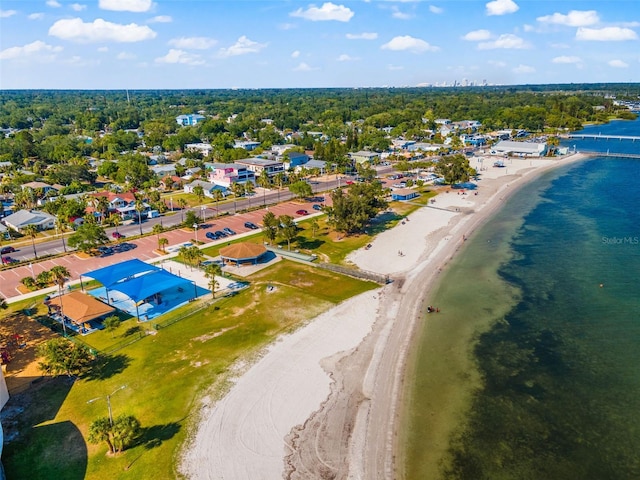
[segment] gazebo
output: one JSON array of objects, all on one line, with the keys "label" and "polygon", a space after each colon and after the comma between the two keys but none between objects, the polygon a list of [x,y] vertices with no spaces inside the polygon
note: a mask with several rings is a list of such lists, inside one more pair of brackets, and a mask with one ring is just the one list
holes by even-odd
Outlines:
[{"label": "gazebo", "polygon": [[218,251],[223,262],[228,263],[234,263],[238,266],[245,263],[257,264],[261,258],[268,252],[265,246],[254,243],[245,242],[241,243],[238,243],[222,248]]},{"label": "gazebo", "polygon": [[115,308],[91,296],[80,291],[73,291],[64,295],[51,298],[46,302],[49,309],[61,313],[75,324],[80,326],[93,320],[102,318],[115,312]]}]

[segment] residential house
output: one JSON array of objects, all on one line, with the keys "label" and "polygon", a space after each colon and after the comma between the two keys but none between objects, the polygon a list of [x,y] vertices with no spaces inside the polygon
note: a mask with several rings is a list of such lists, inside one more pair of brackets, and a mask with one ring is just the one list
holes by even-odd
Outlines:
[{"label": "residential house", "polygon": [[188,114],[186,115],[180,115],[176,117],[176,121],[179,125],[184,126],[193,126],[198,124],[206,119],[206,117],[200,114]]},{"label": "residential house", "polygon": [[246,165],[241,165],[237,163],[226,164],[222,163],[207,163],[207,167],[209,168],[209,181],[217,185],[223,186],[230,189],[233,183],[245,183],[250,182],[255,184],[255,173],[247,168]]},{"label": "residential house", "polygon": [[260,142],[250,141],[240,141],[236,140],[234,146],[234,148],[242,148],[248,151],[251,151],[256,149],[260,144]]},{"label": "residential house", "polygon": [[35,225],[40,230],[47,230],[55,227],[56,217],[45,212],[32,210],[25,210],[23,209],[5,217],[4,216],[3,223],[8,227],[19,232],[29,225]]},{"label": "residential house", "polygon": [[[304,153],[292,151],[287,153],[284,159],[284,163],[287,169],[289,169],[304,165],[309,162],[310,156]],[[285,158],[288,157],[288,160]]]},{"label": "residential house", "polygon": [[199,143],[195,143],[185,144],[185,150],[190,151],[200,152],[203,156],[208,156],[212,153],[213,149],[212,144],[206,143],[201,142]]},{"label": "residential house", "polygon": [[225,196],[228,194],[227,189],[223,186],[201,180],[195,180],[192,182],[184,185],[184,189],[185,193],[194,193],[194,188],[200,186],[203,188],[204,195],[209,198],[214,198],[214,191],[218,190]]},{"label": "residential house", "polygon": [[354,162],[358,164],[362,164],[367,162],[371,164],[375,163],[380,158],[380,154],[375,152],[367,151],[357,151],[359,152],[350,153],[349,156]]},{"label": "residential house", "polygon": [[175,165],[171,164],[165,165],[156,165],[149,167],[156,177],[163,178],[167,176],[176,176],[176,170]]},{"label": "residential house", "polygon": [[177,189],[182,188],[183,180],[181,177],[174,175],[168,175],[161,179],[159,183],[159,188],[162,190],[173,190]]},{"label": "residential house", "polygon": [[304,169],[308,170],[317,169],[321,175],[325,174],[327,170],[325,161],[311,159],[303,165],[299,165],[294,167],[294,171],[298,172]]},{"label": "residential house", "polygon": [[235,163],[239,165],[244,165],[246,168],[254,173],[255,177],[259,177],[264,170],[271,177],[279,173],[283,173],[285,171],[285,167],[283,163],[278,161],[255,157],[251,158],[236,160]]},{"label": "residential house", "polygon": [[414,190],[406,188],[394,190],[391,194],[392,200],[397,201],[407,201],[411,199],[416,198],[419,194]]}]

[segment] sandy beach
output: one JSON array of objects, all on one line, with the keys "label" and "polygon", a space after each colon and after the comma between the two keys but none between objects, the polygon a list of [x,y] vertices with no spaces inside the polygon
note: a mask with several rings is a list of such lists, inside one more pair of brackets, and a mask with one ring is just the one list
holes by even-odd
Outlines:
[{"label": "sandy beach", "polygon": [[312,478],[369,479],[397,479],[394,457],[396,424],[407,353],[418,320],[423,317],[427,306],[424,302],[430,288],[464,241],[500,207],[517,188],[549,169],[584,159],[580,154],[555,159],[507,159],[503,168],[493,167],[493,158],[472,162],[482,176],[476,193],[444,189],[429,206],[419,208],[396,227],[377,236],[369,249],[353,252],[348,259],[361,269],[391,276],[393,283],[350,299],[324,313],[292,334],[283,337],[267,348],[255,363],[239,369],[227,393],[220,399],[205,398],[199,406],[197,430],[185,449],[179,471],[190,479],[308,479]]}]

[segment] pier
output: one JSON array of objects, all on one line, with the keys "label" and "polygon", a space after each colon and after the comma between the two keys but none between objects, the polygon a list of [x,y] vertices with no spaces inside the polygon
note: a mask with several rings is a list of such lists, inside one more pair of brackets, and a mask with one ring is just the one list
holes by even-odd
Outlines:
[{"label": "pier", "polygon": [[632,159],[640,159],[640,153],[634,154],[636,153],[617,153],[608,151],[604,152],[590,151],[586,151],[580,150],[579,153],[584,154],[589,156],[593,156],[613,158]]},{"label": "pier", "polygon": [[596,140],[600,139],[607,140],[617,140],[621,141],[626,140],[630,140],[634,142],[638,139],[640,142],[640,136],[615,135],[587,134],[568,134],[567,138],[573,139],[586,140]]}]

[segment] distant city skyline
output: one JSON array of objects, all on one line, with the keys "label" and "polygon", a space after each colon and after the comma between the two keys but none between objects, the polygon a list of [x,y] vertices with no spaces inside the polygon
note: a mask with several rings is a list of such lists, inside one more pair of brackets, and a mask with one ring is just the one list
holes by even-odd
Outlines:
[{"label": "distant city skyline", "polygon": [[192,0],[97,0],[87,1],[41,0],[33,1],[3,0],[0,6],[0,89],[163,89],[385,87],[452,86],[569,83],[640,82],[640,1],[596,1],[477,0],[379,0],[339,2]]}]

